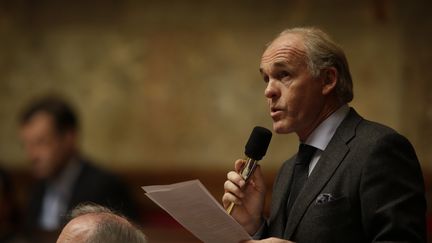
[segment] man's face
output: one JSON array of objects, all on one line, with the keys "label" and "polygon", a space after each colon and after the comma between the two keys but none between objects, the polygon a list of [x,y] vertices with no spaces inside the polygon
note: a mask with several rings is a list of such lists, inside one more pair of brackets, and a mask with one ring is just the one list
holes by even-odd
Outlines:
[{"label": "man's face", "polygon": [[294,132],[298,134],[301,139],[312,131],[316,125],[315,123],[324,104],[324,97],[322,93],[322,79],[313,77],[308,68],[306,62],[307,58],[301,36],[293,34],[287,34],[276,39],[265,51],[261,60],[260,71],[267,85],[264,93],[269,105],[271,118],[273,119],[273,128],[276,133],[289,133]]},{"label": "man's face", "polygon": [[69,158],[70,152],[73,146],[70,132],[65,132],[64,134],[60,134],[55,128],[53,118],[48,114],[44,112],[38,112],[28,122],[21,126],[20,135],[27,157],[32,163],[32,167],[33,173],[36,178],[48,178],[56,175],[60,169],[66,162]]}]

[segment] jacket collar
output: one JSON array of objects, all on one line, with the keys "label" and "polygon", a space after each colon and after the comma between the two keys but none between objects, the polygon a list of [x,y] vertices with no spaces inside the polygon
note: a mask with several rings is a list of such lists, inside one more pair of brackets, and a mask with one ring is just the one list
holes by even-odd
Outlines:
[{"label": "jacket collar", "polygon": [[[289,219],[285,228],[284,237],[291,238],[294,233],[297,226],[301,220],[306,210],[318,195],[326,184],[330,179],[350,149],[348,145],[349,141],[355,136],[356,128],[362,119],[352,107],[349,113],[337,130],[327,147],[324,151],[316,167],[312,172],[292,208]],[[292,168],[290,172],[292,175]]]}]

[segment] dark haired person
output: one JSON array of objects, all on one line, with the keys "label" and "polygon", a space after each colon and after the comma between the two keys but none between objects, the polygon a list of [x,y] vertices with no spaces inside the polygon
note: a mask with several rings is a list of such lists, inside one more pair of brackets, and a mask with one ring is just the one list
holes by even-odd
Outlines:
[{"label": "dark haired person", "polygon": [[20,118],[20,135],[26,154],[32,165],[32,171],[36,181],[27,212],[27,230],[38,233],[53,232],[57,233],[65,221],[64,217],[68,211],[83,202],[92,202],[112,208],[130,217],[135,216],[135,206],[124,184],[114,175],[97,167],[83,157],[79,150],[78,142],[79,130],[78,118],[70,105],[64,100],[57,96],[47,96],[33,101],[24,110]]},{"label": "dark haired person", "polygon": [[255,172],[250,183],[246,184],[237,172],[242,162],[238,160],[235,164],[236,171],[229,172],[224,187],[225,191],[223,202],[226,208],[232,201],[237,205],[231,214],[250,234],[264,242],[307,242],[333,243],[398,242],[426,242],[426,230],[425,221],[426,205],[422,172],[413,147],[407,139],[389,127],[364,119],[348,104],[353,98],[353,85],[346,58],[342,49],[330,39],[327,34],[317,28],[295,28],[284,31],[268,45],[261,58],[260,72],[265,83],[264,95],[267,99],[270,115],[273,121],[273,130],[280,134],[295,133],[299,139],[299,152],[282,165],[273,187],[270,217],[265,221],[263,213],[265,190],[263,175],[259,167]]}]

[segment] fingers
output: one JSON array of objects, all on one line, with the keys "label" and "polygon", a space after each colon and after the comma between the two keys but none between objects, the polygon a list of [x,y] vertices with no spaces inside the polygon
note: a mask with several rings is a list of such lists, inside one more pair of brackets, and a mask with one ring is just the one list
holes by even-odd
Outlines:
[{"label": "fingers", "polygon": [[232,171],[227,174],[227,179],[224,184],[224,187],[225,193],[222,199],[224,205],[233,202],[236,204],[240,205],[241,204],[241,200],[240,199],[244,197],[244,193],[241,189],[245,184],[245,182],[241,177],[240,175],[233,171]]},{"label": "fingers", "polygon": [[232,194],[228,192],[227,192],[223,195],[222,200],[223,204],[226,209],[231,203],[234,203],[236,205],[242,205],[242,201],[238,198]]},{"label": "fingers", "polygon": [[238,187],[241,188],[246,184],[245,180],[243,179],[241,175],[236,172],[232,171],[231,171],[227,173],[227,179]]},{"label": "fingers", "polygon": [[246,162],[244,159],[240,159],[235,161],[235,169],[237,172],[233,171],[227,172],[227,179],[224,184],[224,189],[225,193],[222,198],[222,201],[225,207],[229,205],[232,202],[238,205],[242,205],[242,199],[245,197],[246,193],[250,193],[253,191],[259,192],[261,194],[265,193],[265,184],[262,172],[260,166],[258,165],[249,181],[250,185],[245,189],[246,182],[243,178],[239,173]]},{"label": "fingers", "polygon": [[[224,194],[222,199],[224,206],[227,206],[232,202],[238,205],[241,205],[241,200],[245,195],[241,188],[245,186],[246,182],[245,181],[241,176],[241,175],[234,171],[231,171],[227,173],[227,179],[224,184],[224,188],[225,194]],[[235,162],[235,167],[236,171],[240,171],[242,166],[243,165],[245,161],[240,159]]]},{"label": "fingers", "polygon": [[[254,185],[255,183],[258,188],[262,188],[265,187],[264,178],[259,163],[256,167],[256,168],[250,179]],[[241,173],[240,172],[245,164],[246,164],[246,161],[242,159],[239,159],[235,161],[235,169],[237,173]],[[239,185],[239,183],[235,183],[238,185]],[[242,177],[239,178],[242,179]],[[243,186],[242,184],[241,187]]]}]

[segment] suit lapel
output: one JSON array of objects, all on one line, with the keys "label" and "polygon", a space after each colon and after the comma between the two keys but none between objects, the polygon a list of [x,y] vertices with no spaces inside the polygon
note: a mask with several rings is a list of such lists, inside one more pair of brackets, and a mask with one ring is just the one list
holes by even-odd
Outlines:
[{"label": "suit lapel", "polygon": [[286,206],[287,198],[289,194],[288,190],[289,190],[293,173],[293,169],[295,157],[294,157],[286,161],[281,169],[275,182],[275,187],[272,194],[275,196],[272,199],[272,207],[271,214],[269,220],[270,224],[272,225],[270,235],[277,237],[282,237],[283,235],[284,227],[286,223]]},{"label": "suit lapel", "polygon": [[326,148],[323,152],[316,166],[312,172],[293,206],[285,229],[284,236],[286,239],[290,239],[295,231],[296,228],[310,204],[311,204],[334,174],[334,173],[349,151],[347,144],[355,134],[355,128],[361,119],[361,118],[352,108],[350,112],[337,130],[335,134]]},{"label": "suit lapel", "polygon": [[27,225],[26,226],[30,228],[37,228],[39,225],[39,220],[41,216],[43,202],[44,196],[46,192],[46,182],[44,181],[39,181],[41,182],[36,182],[36,186],[33,189],[30,200],[28,206],[28,210],[27,215],[28,213],[27,221]]},{"label": "suit lapel", "polygon": [[82,202],[85,197],[83,194],[84,190],[81,189],[89,186],[83,183],[87,181],[85,179],[89,173],[91,169],[90,165],[87,161],[80,159],[79,162],[81,165],[81,167],[78,175],[75,179],[75,180],[71,189],[72,190],[71,195],[68,202],[68,210],[72,209],[77,205]]}]

